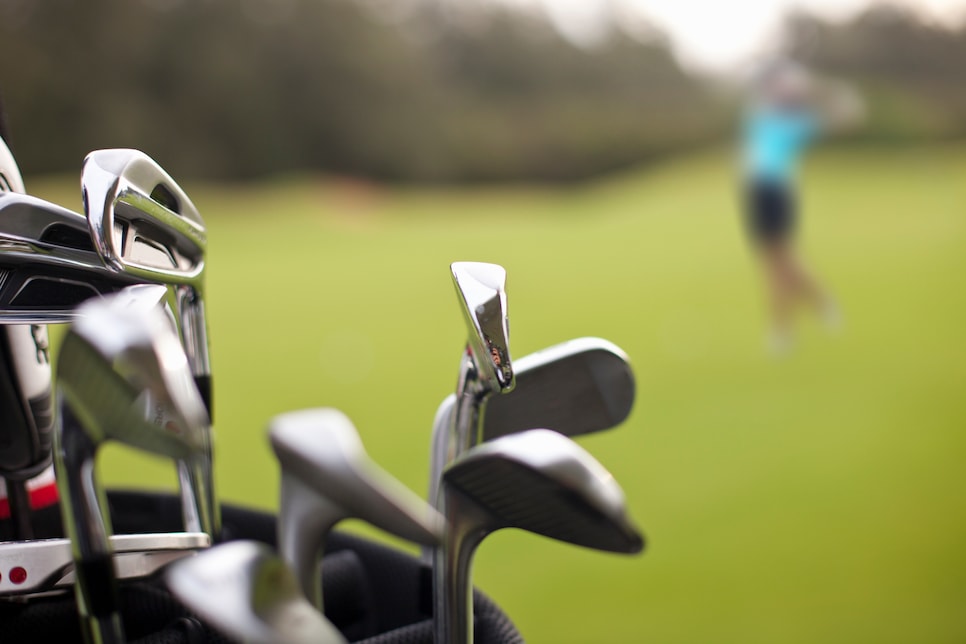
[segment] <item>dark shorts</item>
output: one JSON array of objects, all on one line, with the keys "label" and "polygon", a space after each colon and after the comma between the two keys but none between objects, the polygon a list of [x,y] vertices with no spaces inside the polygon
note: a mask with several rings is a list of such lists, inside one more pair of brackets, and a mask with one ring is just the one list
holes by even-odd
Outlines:
[{"label": "dark shorts", "polygon": [[791,187],[783,183],[757,180],[749,180],[745,187],[745,221],[749,234],[754,240],[760,242],[783,241],[792,237],[796,226],[797,212],[795,195]]}]

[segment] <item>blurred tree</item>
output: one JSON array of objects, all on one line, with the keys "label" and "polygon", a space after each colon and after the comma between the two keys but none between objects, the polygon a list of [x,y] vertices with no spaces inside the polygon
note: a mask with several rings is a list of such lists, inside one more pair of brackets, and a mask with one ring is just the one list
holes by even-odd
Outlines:
[{"label": "blurred tree", "polygon": [[788,53],[824,72],[845,76],[860,83],[870,106],[869,122],[862,132],[862,136],[882,139],[941,138],[966,135],[966,85],[963,81],[966,70],[966,23],[956,29],[925,23],[908,9],[890,5],[878,5],[842,24],[832,23],[801,13],[790,16],[786,25]]},{"label": "blurred tree", "polygon": [[98,147],[130,146],[145,149],[179,176],[241,177],[306,168],[395,180],[429,181],[579,178],[705,140],[714,131],[714,110],[699,83],[682,72],[662,42],[642,43],[618,32],[596,50],[582,49],[560,37],[545,18],[470,1],[410,0],[407,20],[387,19],[400,12],[384,3],[343,0],[55,0],[38,4],[29,0],[5,0],[0,6],[0,86],[7,100],[18,157],[27,172],[76,171],[85,152]]},{"label": "blurred tree", "polygon": [[[77,171],[84,154],[94,148],[129,146],[144,149],[178,176],[241,178],[306,168],[397,181],[573,180],[719,139],[729,133],[729,111],[705,81],[681,69],[661,35],[652,29],[621,30],[618,19],[596,45],[578,45],[562,36],[543,14],[478,0],[6,0],[0,3],[0,81],[18,158],[26,172]],[[799,14],[788,20],[790,51],[822,69],[860,78],[874,100],[871,132],[879,136],[946,136],[966,130],[966,88],[956,74],[966,68],[966,28],[955,32],[921,24],[912,15],[893,9],[875,9],[842,26]]]}]

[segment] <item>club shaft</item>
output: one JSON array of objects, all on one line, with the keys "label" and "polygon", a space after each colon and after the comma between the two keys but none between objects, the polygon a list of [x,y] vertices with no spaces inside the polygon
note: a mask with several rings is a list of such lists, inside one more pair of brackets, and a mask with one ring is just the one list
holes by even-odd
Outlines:
[{"label": "club shaft", "polygon": [[61,402],[59,424],[54,436],[54,458],[58,488],[61,496],[61,510],[67,534],[71,541],[76,573],[75,593],[85,641],[91,644],[118,644],[126,642],[118,611],[119,599],[109,535],[109,520],[106,516],[107,501],[94,476],[95,446],[68,405]]}]

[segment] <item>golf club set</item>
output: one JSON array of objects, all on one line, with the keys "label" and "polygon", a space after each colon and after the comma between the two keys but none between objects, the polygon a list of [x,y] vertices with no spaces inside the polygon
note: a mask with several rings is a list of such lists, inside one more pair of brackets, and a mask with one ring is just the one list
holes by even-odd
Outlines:
[{"label": "golf club set", "polygon": [[[9,515],[0,522],[0,641],[174,642],[332,642],[476,644],[523,642],[509,618],[471,585],[474,553],[486,536],[502,528],[516,528],[595,550],[634,555],[643,549],[643,537],[629,517],[624,494],[612,475],[572,438],[616,427],[629,416],[635,396],[634,376],[625,353],[599,338],[579,338],[511,361],[504,268],[494,264],[456,261],[450,269],[467,331],[455,392],[443,399],[432,426],[428,501],[413,493],[369,459],[351,419],[336,409],[320,408],[283,413],[270,421],[267,435],[282,472],[278,516],[218,503],[213,484],[212,385],[205,306],[206,225],[188,196],[156,162],[135,149],[98,150],[86,156],[81,177],[83,215],[26,194],[14,158],[0,140],[0,365],[5,377],[0,390],[0,476],[4,478]],[[174,461],[179,487],[178,495],[108,491],[96,480],[97,453],[110,441]],[[346,518],[356,518],[423,548],[419,558],[332,529]],[[52,368],[47,326],[68,324]],[[55,483],[58,503],[43,503],[37,491]]]}]

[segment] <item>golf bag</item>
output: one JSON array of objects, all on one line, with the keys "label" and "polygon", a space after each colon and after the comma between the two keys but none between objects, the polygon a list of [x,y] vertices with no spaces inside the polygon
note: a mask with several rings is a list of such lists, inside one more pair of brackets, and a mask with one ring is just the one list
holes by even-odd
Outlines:
[{"label": "golf bag", "polygon": [[[433,644],[432,601],[432,571],[416,558],[364,539],[336,532],[327,541],[323,577],[326,617],[352,642],[371,644]],[[192,613],[171,595],[160,578],[121,583],[121,614],[129,641],[141,644],[196,644],[230,642]],[[0,600],[0,642],[17,644],[82,642],[74,594],[69,592],[24,600],[12,599]],[[174,532],[181,531],[180,499],[174,495],[115,491],[107,493],[115,534]],[[270,514],[225,504],[222,509],[224,540],[249,539],[276,546],[276,517]],[[487,596],[475,591],[475,641],[479,644],[518,644],[524,641],[508,617]],[[53,506],[34,513],[35,532],[40,539],[64,536],[58,507]]]}]

